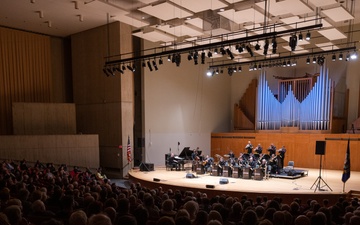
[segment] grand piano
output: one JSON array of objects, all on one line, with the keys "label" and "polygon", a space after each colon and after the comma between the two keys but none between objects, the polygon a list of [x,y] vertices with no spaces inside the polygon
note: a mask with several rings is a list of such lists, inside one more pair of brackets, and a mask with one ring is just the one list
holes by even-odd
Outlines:
[{"label": "grand piano", "polygon": [[[182,169],[180,170],[187,170],[189,167],[191,170],[192,166],[192,160],[191,155],[192,157],[193,150],[190,150],[190,147],[184,147],[184,148],[179,155],[175,155],[175,159],[179,165],[179,167],[177,167]],[[168,160],[169,156],[170,158],[170,153],[166,153],[168,154],[165,154],[165,164],[167,164]],[[197,151],[199,152],[200,155],[201,153],[201,151]]]}]

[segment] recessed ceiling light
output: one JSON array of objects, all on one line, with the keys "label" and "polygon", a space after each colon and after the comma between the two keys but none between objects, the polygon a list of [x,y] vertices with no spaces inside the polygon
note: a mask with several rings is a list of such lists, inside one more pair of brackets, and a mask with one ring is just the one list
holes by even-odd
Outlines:
[{"label": "recessed ceiling light", "polygon": [[225,9],[223,8],[221,8],[220,11],[221,12],[225,11]]}]

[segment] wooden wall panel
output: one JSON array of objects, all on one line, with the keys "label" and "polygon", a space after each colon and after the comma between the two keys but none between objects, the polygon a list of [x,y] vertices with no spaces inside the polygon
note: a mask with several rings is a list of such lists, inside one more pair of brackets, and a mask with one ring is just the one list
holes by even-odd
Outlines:
[{"label": "wooden wall panel", "polygon": [[95,168],[99,167],[99,150],[98,135],[30,135],[32,136],[24,135],[13,135],[11,136],[0,136],[0,143],[4,143],[4,145],[0,145],[0,159],[5,159],[20,160],[25,159],[30,162],[35,162],[38,160],[43,163],[52,162],[56,164],[61,164],[65,163],[69,166],[75,166]]},{"label": "wooden wall panel", "polygon": [[360,134],[315,134],[311,133],[307,134],[303,133],[270,133],[213,133],[211,139],[211,155],[220,154],[220,155],[227,154],[231,148],[237,157],[241,152],[245,152],[244,148],[249,139],[255,147],[259,142],[263,147],[263,153],[267,153],[267,149],[271,143],[274,143],[278,150],[284,144],[287,150],[285,157],[285,164],[287,164],[289,160],[294,161],[295,167],[302,168],[320,168],[320,156],[315,154],[316,145],[316,141],[326,141],[326,147],[325,154],[322,158],[323,162],[323,168],[325,169],[342,170],[343,168],[347,146],[347,141],[350,137],[351,166],[351,170],[356,171],[360,171],[360,163],[358,159],[360,156]]}]

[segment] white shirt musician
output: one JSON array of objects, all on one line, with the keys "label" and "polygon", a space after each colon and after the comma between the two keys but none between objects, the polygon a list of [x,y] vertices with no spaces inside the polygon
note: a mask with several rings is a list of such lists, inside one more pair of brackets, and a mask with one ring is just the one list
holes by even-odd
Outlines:
[{"label": "white shirt musician", "polygon": [[253,146],[251,143],[251,141],[248,141],[248,143],[245,148],[246,149],[248,154],[252,154]]}]

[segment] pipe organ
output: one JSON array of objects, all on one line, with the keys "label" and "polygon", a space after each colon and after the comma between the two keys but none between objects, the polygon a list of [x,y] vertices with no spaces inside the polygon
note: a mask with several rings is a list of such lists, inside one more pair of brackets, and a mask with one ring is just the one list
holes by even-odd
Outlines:
[{"label": "pipe organ", "polygon": [[308,78],[285,80],[279,81],[278,90],[278,98],[276,98],[270,89],[264,72],[260,75],[257,93],[256,130],[277,130],[283,127],[297,127],[301,130],[331,130],[331,125],[332,109],[333,83],[329,77],[327,69],[323,66],[315,83],[313,86],[312,78]]}]

